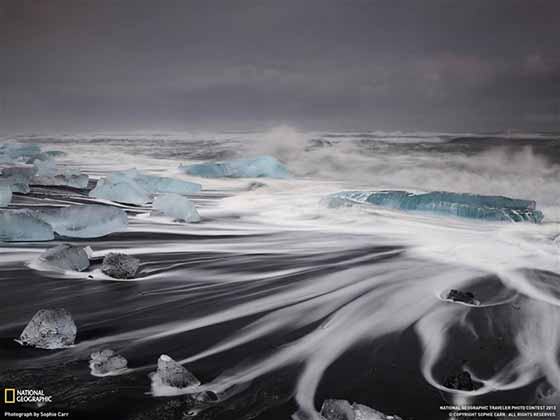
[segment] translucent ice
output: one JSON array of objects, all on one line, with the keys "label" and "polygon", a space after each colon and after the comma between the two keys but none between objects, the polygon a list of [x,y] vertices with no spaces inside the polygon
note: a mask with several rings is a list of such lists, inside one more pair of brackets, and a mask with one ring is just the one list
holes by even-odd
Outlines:
[{"label": "translucent ice", "polygon": [[198,212],[190,200],[183,196],[176,194],[163,194],[156,197],[153,202],[153,214],[157,215],[161,214],[175,219],[176,220],[187,222],[200,222],[200,217]]},{"label": "translucent ice", "polygon": [[158,193],[165,193],[188,194],[199,192],[201,189],[201,185],[199,184],[172,178],[144,174],[135,169],[130,169],[130,170],[112,173],[112,178],[121,177],[131,179],[143,188],[149,193],[153,194]]},{"label": "translucent ice", "polygon": [[86,270],[90,265],[89,257],[88,253],[89,249],[82,247],[69,244],[62,244],[49,249],[39,256],[39,260],[44,262],[51,266],[64,270],[81,271]]},{"label": "translucent ice", "polygon": [[282,178],[287,178],[289,174],[286,166],[273,157],[265,155],[252,159],[243,159],[190,165],[179,167],[186,173],[192,175],[211,178],[227,177],[236,178],[254,178],[259,177]]},{"label": "translucent ice", "polygon": [[334,194],[328,197],[326,201],[329,207],[337,207],[357,203],[367,203],[408,211],[430,212],[451,215],[461,217],[497,221],[526,222],[540,223],[543,219],[543,213],[537,210],[535,201],[509,198],[501,196],[492,196],[446,192],[433,192],[422,194],[415,194],[404,191],[388,191],[372,192],[349,191]]},{"label": "translucent ice", "polygon": [[92,353],[90,356],[90,361],[89,365],[93,376],[104,376],[113,374],[127,368],[127,360],[122,356],[109,349],[106,349],[101,351]]},{"label": "translucent ice", "polygon": [[36,144],[10,143],[0,145],[0,154],[14,160],[23,157],[30,157],[37,154],[41,152],[40,146]]},{"label": "translucent ice", "polygon": [[0,210],[0,241],[46,241],[54,239],[54,235],[52,227],[47,223],[39,219],[34,212],[27,210]]},{"label": "translucent ice", "polygon": [[200,381],[190,372],[185,367],[178,363],[170,357],[166,355],[161,355],[157,364],[157,370],[152,380],[159,380],[161,384],[176,388],[183,388],[191,386],[196,386],[200,385]]},{"label": "translucent ice", "polygon": [[100,179],[95,189],[90,192],[90,196],[98,198],[108,199],[113,201],[131,204],[141,205],[151,201],[151,195],[158,193],[165,193],[188,194],[199,192],[202,185],[186,181],[165,177],[143,174],[135,169],[131,169],[126,171],[113,172],[110,176]]},{"label": "translucent ice", "polygon": [[152,200],[149,193],[137,183],[133,180],[126,177],[116,176],[117,177],[110,176],[108,177],[102,178],[98,181],[96,186],[89,194],[90,197],[104,199],[127,204],[142,205]]},{"label": "translucent ice", "polygon": [[36,217],[49,224],[56,233],[62,236],[78,238],[89,238],[100,237],[115,232],[121,231],[126,229],[128,222],[127,215],[122,209],[110,206],[100,205],[76,205],[74,206],[52,209],[48,209],[34,212]]},{"label": "translucent ice", "polygon": [[41,309],[34,315],[21,334],[17,341],[21,344],[44,349],[57,349],[66,347],[74,344],[77,332],[76,326],[69,312],[64,309]]},{"label": "translucent ice", "polygon": [[87,188],[89,180],[88,176],[77,171],[67,170],[69,169],[61,170],[59,169],[54,160],[38,160],[34,162],[34,166],[37,170],[35,175],[30,181],[32,184],[46,186],[65,186],[77,188]]},{"label": "translucent ice", "polygon": [[12,191],[15,192],[25,193],[29,192],[29,184],[32,178],[35,174],[37,170],[33,165],[16,165],[14,166],[9,166],[2,168],[0,176],[0,183],[4,185],[9,185]]},{"label": "translucent ice", "polygon": [[11,189],[9,185],[1,184],[0,185],[0,207],[7,207],[8,205],[11,201],[12,197],[12,193]]},{"label": "translucent ice", "polygon": [[348,401],[344,400],[328,399],[323,402],[320,415],[326,420],[403,420],[397,416],[386,415],[365,405],[355,403],[351,405]]}]

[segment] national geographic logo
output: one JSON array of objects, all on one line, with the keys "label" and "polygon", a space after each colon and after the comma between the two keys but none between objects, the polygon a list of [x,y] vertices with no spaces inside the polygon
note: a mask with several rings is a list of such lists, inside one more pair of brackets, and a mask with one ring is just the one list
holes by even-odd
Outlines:
[{"label": "national geographic logo", "polygon": [[45,394],[44,390],[40,389],[26,389],[4,388],[4,404],[25,403],[34,403],[43,404],[52,402],[52,396]]},{"label": "national geographic logo", "polygon": [[15,388],[5,388],[4,391],[4,403],[7,404],[11,404],[16,402],[16,392]]}]

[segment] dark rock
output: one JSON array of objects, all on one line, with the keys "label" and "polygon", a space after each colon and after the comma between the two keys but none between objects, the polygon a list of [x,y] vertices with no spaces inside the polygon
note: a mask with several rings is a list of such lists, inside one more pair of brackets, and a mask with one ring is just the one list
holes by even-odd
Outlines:
[{"label": "dark rock", "polygon": [[464,371],[456,375],[449,376],[444,383],[444,387],[451,389],[469,391],[473,391],[478,389],[482,387],[482,384],[473,380],[469,372]]},{"label": "dark rock", "polygon": [[463,292],[455,289],[451,289],[448,294],[446,298],[457,302],[461,302],[469,304],[476,305],[479,303],[475,299],[475,297],[473,293],[469,292]]},{"label": "dark rock", "polygon": [[101,271],[114,278],[123,279],[127,279],[134,278],[138,271],[140,262],[137,258],[121,253],[108,253],[103,260]]}]

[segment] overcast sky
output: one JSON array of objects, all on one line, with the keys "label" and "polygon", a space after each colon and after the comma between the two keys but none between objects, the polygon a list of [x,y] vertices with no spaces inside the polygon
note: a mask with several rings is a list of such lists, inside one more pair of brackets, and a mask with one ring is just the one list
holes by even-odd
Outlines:
[{"label": "overcast sky", "polygon": [[541,129],[560,129],[560,0],[382,0],[220,0],[0,0],[0,129],[21,131],[95,129],[248,129],[283,124],[312,129],[448,130]]}]

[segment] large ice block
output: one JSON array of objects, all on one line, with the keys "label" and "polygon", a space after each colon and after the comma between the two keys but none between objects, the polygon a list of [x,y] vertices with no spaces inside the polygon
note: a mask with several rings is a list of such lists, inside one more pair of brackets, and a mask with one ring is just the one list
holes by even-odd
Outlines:
[{"label": "large ice block", "polygon": [[62,236],[77,238],[91,238],[104,236],[111,233],[126,230],[128,223],[128,219],[126,214],[122,209],[110,206],[100,205],[77,205],[73,206],[54,209],[47,209],[34,212],[35,216],[44,222],[49,224],[56,233]]},{"label": "large ice block", "polygon": [[285,165],[273,157],[265,155],[252,159],[244,159],[188,165],[179,166],[185,173],[196,176],[212,178],[228,177],[235,178],[254,178],[258,177],[281,178],[286,178],[290,175]]},{"label": "large ice block", "polygon": [[179,221],[190,222],[200,222],[200,215],[190,200],[183,196],[176,194],[163,194],[156,197],[153,202],[153,214],[157,215],[161,214],[172,218]]},{"label": "large ice block", "polygon": [[540,223],[544,217],[542,212],[536,209],[536,202],[531,200],[515,199],[509,197],[446,192],[439,191],[421,194],[416,194],[405,191],[390,191],[377,192],[347,191],[330,195],[325,202],[330,207],[337,207],[357,203],[367,203],[385,207],[409,211],[430,212],[468,218],[496,221],[525,222]]},{"label": "large ice block", "polygon": [[55,239],[52,227],[47,223],[39,219],[34,212],[27,210],[0,210],[0,241],[4,241],[8,242],[15,241],[47,241]]}]

